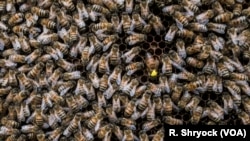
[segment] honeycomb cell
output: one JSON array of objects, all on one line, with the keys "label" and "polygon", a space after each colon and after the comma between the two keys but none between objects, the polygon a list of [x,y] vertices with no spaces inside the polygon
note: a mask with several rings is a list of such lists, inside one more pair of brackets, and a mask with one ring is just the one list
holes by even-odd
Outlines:
[{"label": "honeycomb cell", "polygon": [[148,81],[148,76],[144,74],[140,79],[140,82],[143,83],[147,83]]},{"label": "honeycomb cell", "polygon": [[156,35],[155,37],[154,35],[154,41],[159,42],[161,41],[161,36],[160,35]]},{"label": "honeycomb cell", "polygon": [[156,49],[155,50],[155,55],[160,56],[162,53],[162,49],[158,48]]},{"label": "honeycomb cell", "polygon": [[150,53],[153,55],[154,55],[154,49],[151,48],[146,51]]},{"label": "honeycomb cell", "polygon": [[164,49],[166,46],[165,42],[161,41],[160,43],[159,41],[159,46],[160,48]]},{"label": "honeycomb cell", "polygon": [[153,36],[152,35],[148,35],[147,38],[147,42],[150,43],[154,40]]},{"label": "honeycomb cell", "polygon": [[143,43],[142,47],[145,51],[146,50],[150,48],[150,44],[148,43]]}]

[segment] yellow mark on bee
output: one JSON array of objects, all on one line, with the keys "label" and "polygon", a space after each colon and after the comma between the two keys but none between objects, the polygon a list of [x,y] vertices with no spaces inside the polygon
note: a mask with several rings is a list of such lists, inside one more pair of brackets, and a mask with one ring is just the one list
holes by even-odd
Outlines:
[{"label": "yellow mark on bee", "polygon": [[156,77],[158,73],[156,70],[153,70],[150,75],[152,77]]}]

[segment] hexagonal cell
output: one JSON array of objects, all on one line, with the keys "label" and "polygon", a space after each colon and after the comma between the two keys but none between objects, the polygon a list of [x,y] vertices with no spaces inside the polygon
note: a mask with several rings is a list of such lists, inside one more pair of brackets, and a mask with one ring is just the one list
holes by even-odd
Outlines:
[{"label": "hexagonal cell", "polygon": [[160,48],[164,49],[166,46],[165,42],[164,41],[160,41],[162,42],[158,42],[160,43],[158,44]]},{"label": "hexagonal cell", "polygon": [[150,43],[154,40],[153,36],[152,35],[148,35],[147,38],[147,42]]},{"label": "hexagonal cell", "polygon": [[143,43],[142,45],[142,49],[146,50],[150,48],[150,44],[148,43]]},{"label": "hexagonal cell", "polygon": [[162,49],[158,48],[156,49],[155,50],[155,55],[159,56],[163,53]]},{"label": "hexagonal cell", "polygon": [[153,55],[154,55],[154,49],[151,48],[146,51],[150,53]]},{"label": "hexagonal cell", "polygon": [[148,76],[147,75],[143,75],[142,77],[141,75],[140,82],[143,83],[147,83],[148,81]]},{"label": "hexagonal cell", "polygon": [[156,35],[155,37],[154,35],[154,41],[159,42],[162,40],[160,35]]}]

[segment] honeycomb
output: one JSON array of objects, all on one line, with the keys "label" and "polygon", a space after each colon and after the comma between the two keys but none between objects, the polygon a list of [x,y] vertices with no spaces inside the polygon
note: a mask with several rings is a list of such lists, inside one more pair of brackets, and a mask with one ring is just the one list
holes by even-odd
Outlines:
[{"label": "honeycomb", "polygon": [[[23,0],[12,2],[7,0],[0,2],[0,62],[0,140],[32,140],[36,141],[51,140],[71,140],[75,141],[84,140],[130,140],[129,135],[134,135],[133,140],[140,140],[144,133],[151,140],[164,130],[164,125],[250,125],[250,120],[250,92],[249,81],[250,73],[249,60],[250,56],[248,39],[250,35],[249,26],[249,2],[234,0],[205,1],[183,0],[174,1],[170,0],[111,0],[71,0],[45,1]],[[127,13],[133,22],[132,14],[138,13],[141,19],[152,28],[147,34],[137,29],[125,31],[126,20],[122,18]],[[141,49],[130,62],[125,62],[124,55],[134,49],[137,45]],[[118,64],[113,66],[110,62],[112,53],[115,49],[115,45],[119,47]],[[146,37],[132,45],[128,44],[128,37],[137,35],[137,32]],[[129,76],[128,69],[137,67],[126,68],[134,62],[142,62],[143,66]],[[110,18],[116,14],[120,17],[118,24],[122,23],[121,33],[117,31]],[[172,71],[169,75],[162,71],[165,65],[163,61],[164,56],[169,58]],[[182,57],[176,44],[180,40],[185,42],[184,51],[187,57]],[[172,26],[176,26],[176,32],[171,42],[165,40]],[[142,11],[143,3],[149,6],[147,11],[146,18]],[[155,70],[157,74],[154,78],[150,75],[149,69]],[[199,15],[210,10],[214,13],[207,18],[209,14]],[[110,39],[111,35],[118,35],[116,40]],[[114,75],[117,68],[121,69],[118,75]],[[163,25],[162,29],[154,26],[159,24]],[[182,36],[181,31],[189,31]],[[203,63],[202,67],[197,67],[199,63]],[[191,23],[198,24],[192,28]],[[101,49],[105,47],[109,48],[105,51]],[[178,58],[173,57],[175,52]],[[149,53],[152,57],[146,58]],[[132,4],[133,11],[129,9]],[[182,107],[180,102],[185,103]]]}]

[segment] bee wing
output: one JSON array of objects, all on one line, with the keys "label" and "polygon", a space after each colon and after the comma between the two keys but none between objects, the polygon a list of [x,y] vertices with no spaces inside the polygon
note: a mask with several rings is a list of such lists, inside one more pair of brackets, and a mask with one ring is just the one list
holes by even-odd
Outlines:
[{"label": "bee wing", "polygon": [[178,30],[183,30],[184,26],[183,28],[183,25],[179,20],[175,19],[177,27],[180,29]]},{"label": "bee wing", "polygon": [[130,31],[133,31],[135,28],[135,22],[136,21],[132,20],[130,28]]}]

